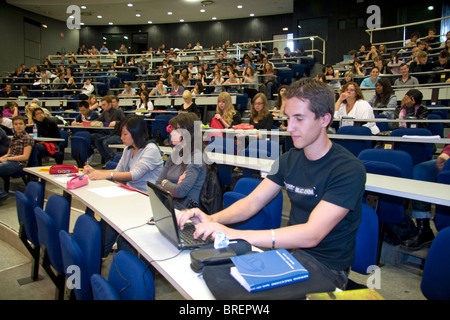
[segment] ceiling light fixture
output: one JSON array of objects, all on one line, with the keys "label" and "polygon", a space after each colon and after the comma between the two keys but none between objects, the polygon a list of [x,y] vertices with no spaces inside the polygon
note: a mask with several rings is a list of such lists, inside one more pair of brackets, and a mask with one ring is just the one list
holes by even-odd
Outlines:
[{"label": "ceiling light fixture", "polygon": [[113,22],[110,22],[107,24],[112,25],[113,25]]},{"label": "ceiling light fixture", "polygon": [[173,13],[172,12],[168,12],[168,15],[172,15]]},{"label": "ceiling light fixture", "polygon": [[252,17],[256,14],[253,13],[251,13],[250,16]]},{"label": "ceiling light fixture", "polygon": [[183,22],[184,22],[184,19],[181,19],[178,21]]},{"label": "ceiling light fixture", "polygon": [[212,20],[216,20],[217,18],[216,17],[212,17]]},{"label": "ceiling light fixture", "polygon": [[100,15],[98,15],[97,18],[101,19],[103,17]]},{"label": "ceiling light fixture", "polygon": [[140,17],[142,15],[138,13],[137,12],[136,17]]},{"label": "ceiling light fixture", "polygon": [[201,9],[200,12],[204,13],[206,10],[205,9]]},{"label": "ceiling light fixture", "polygon": [[238,6],[236,7],[240,9],[244,7],[241,5],[237,5]]},{"label": "ceiling light fixture", "polygon": [[87,7],[83,5],[82,4],[81,9],[86,9]]},{"label": "ceiling light fixture", "polygon": [[132,3],[128,3],[127,6],[129,7],[133,7],[133,4]]},{"label": "ceiling light fixture", "polygon": [[149,19],[148,24],[152,24],[152,20],[151,22]]}]

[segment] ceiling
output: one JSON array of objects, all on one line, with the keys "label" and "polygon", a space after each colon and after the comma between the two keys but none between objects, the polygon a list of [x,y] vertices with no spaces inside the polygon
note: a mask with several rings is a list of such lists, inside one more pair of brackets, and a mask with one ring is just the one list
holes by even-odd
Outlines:
[{"label": "ceiling", "polygon": [[[293,13],[293,0],[167,0],[85,0],[77,4],[80,8],[81,16],[81,23],[85,25],[139,25],[151,23],[155,24],[189,22],[218,20],[242,18],[249,18],[253,13],[254,17]],[[77,1],[69,0],[5,0],[10,4],[29,11],[61,21],[67,21],[72,11],[67,12],[67,8]],[[87,8],[81,8],[82,4]],[[238,8],[239,4],[243,8]],[[204,12],[199,11],[204,8]],[[172,12],[171,16],[167,12]],[[135,14],[140,14],[139,18]],[[103,18],[98,18],[99,14]]]}]

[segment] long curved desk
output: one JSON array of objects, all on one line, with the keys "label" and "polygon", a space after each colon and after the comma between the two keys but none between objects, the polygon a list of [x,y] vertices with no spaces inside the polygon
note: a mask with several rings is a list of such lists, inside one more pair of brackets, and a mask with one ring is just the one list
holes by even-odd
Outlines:
[{"label": "long curved desk", "polygon": [[155,226],[146,224],[149,218],[153,216],[148,197],[140,193],[127,190],[110,181],[104,180],[89,181],[89,185],[73,190],[67,190],[63,176],[51,175],[47,172],[39,170],[46,167],[31,167],[24,170],[42,179],[59,187],[72,197],[75,197],[96,213],[121,235],[170,282],[181,295],[187,299],[202,300],[209,300],[214,298],[203,279],[196,273],[191,270],[189,251],[180,251],[167,240],[158,230]]}]

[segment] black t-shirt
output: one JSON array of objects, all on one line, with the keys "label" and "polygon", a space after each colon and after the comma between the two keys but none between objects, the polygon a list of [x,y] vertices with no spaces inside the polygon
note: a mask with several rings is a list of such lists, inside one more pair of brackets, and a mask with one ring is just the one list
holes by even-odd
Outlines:
[{"label": "black t-shirt", "polygon": [[350,267],[354,260],[355,239],[361,218],[362,206],[362,197],[364,193],[366,176],[364,166],[356,157],[341,146],[333,143],[332,147],[328,153],[319,160],[311,161],[307,159],[302,149],[291,148],[288,152],[280,156],[279,160],[274,163],[269,179],[281,186],[285,186],[291,203],[291,208],[289,225],[303,224],[307,222],[312,211],[317,205],[322,200],[350,210],[347,214],[316,247],[303,249],[330,268],[336,270],[345,270]]}]

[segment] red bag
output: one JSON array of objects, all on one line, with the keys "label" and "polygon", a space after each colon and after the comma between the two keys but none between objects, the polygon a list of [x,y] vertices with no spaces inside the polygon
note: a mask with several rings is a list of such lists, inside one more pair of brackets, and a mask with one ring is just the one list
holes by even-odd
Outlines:
[{"label": "red bag", "polygon": [[49,174],[63,174],[74,173],[78,173],[79,171],[78,167],[74,165],[67,165],[61,164],[63,165],[54,165],[50,167]]},{"label": "red bag", "polygon": [[236,130],[249,130],[254,129],[254,126],[250,124],[241,123],[243,124],[234,125],[232,128]]},{"label": "red bag", "polygon": [[[214,117],[211,120],[210,124],[210,128],[219,129],[224,129],[222,122]],[[206,137],[205,140],[205,141],[209,142],[213,137],[223,137],[223,133],[219,132],[215,132],[213,133],[209,132]]]}]

